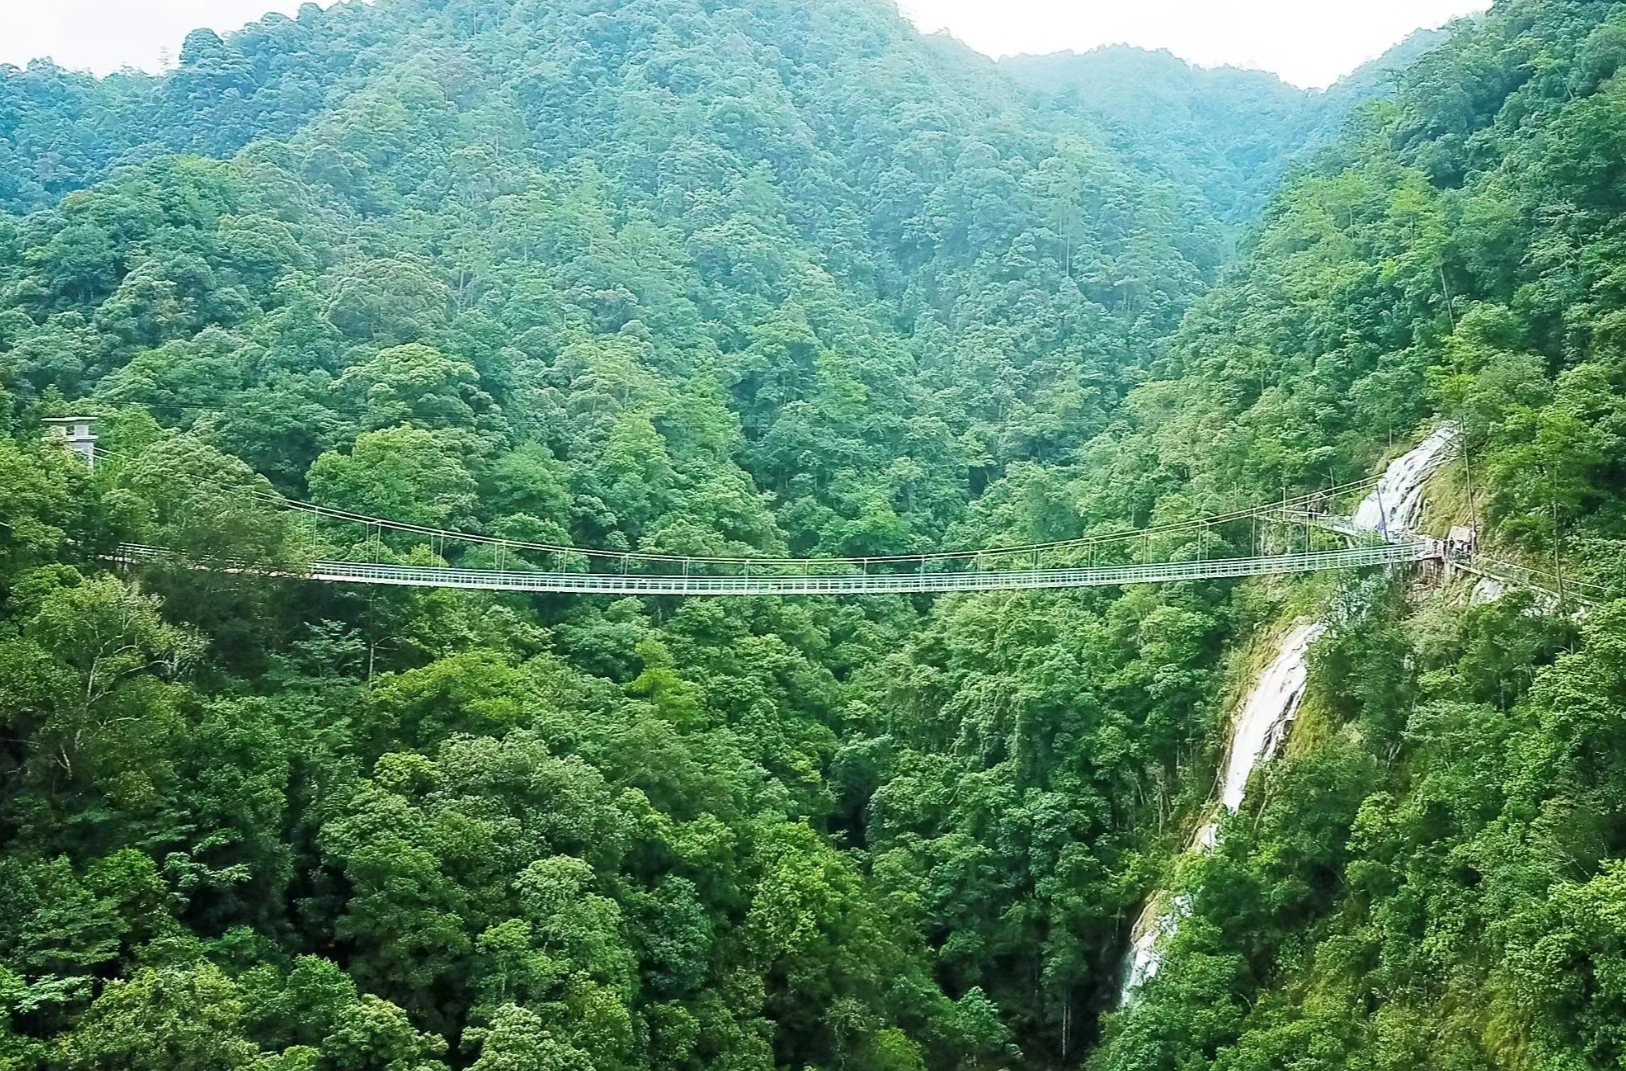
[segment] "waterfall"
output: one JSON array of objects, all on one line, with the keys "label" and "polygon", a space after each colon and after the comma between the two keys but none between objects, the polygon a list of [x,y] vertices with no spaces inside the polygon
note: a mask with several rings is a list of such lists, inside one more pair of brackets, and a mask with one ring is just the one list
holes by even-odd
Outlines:
[{"label": "waterfall", "polygon": [[1411,530],[1418,522],[1425,482],[1449,459],[1451,449],[1459,439],[1459,426],[1446,422],[1415,448],[1390,464],[1372,492],[1358,507],[1352,521],[1357,528],[1395,538]]},{"label": "waterfall", "polygon": [[1240,810],[1249,780],[1257,764],[1271,760],[1285,737],[1288,725],[1296,716],[1303,694],[1308,671],[1308,654],[1310,647],[1326,630],[1325,623],[1298,625],[1283,638],[1277,655],[1256,683],[1234,728],[1230,755],[1222,788],[1221,802],[1230,814]]},{"label": "waterfall", "polygon": [[[1326,631],[1326,624],[1304,622],[1294,627],[1280,642],[1275,657],[1256,681],[1232,728],[1231,742],[1221,789],[1221,804],[1227,813],[1235,813],[1242,807],[1248,782],[1257,766],[1272,759],[1286,736],[1288,725],[1296,716],[1303,697],[1308,671],[1309,647]],[[1179,921],[1191,911],[1186,897],[1175,897],[1169,910],[1162,909],[1158,898],[1154,897],[1136,926],[1123,992],[1125,996],[1157,973],[1161,963],[1159,944],[1178,927]],[[1207,852],[1217,843],[1218,817],[1203,824],[1196,836],[1190,850]]]},{"label": "waterfall", "polygon": [[[1300,622],[1279,640],[1275,656],[1253,685],[1233,725],[1220,791],[1220,807],[1232,815],[1241,809],[1250,778],[1257,767],[1275,757],[1302,702],[1308,674],[1308,655],[1312,646],[1328,628],[1325,622]],[[1418,523],[1425,483],[1443,465],[1458,437],[1457,425],[1443,424],[1417,447],[1390,464],[1367,499],[1360,504],[1353,519],[1355,527],[1394,539],[1407,533]],[[1190,898],[1180,894],[1165,905],[1162,894],[1151,897],[1133,929],[1121,997],[1126,1002],[1136,988],[1157,974],[1161,964],[1161,946],[1191,912]],[[1208,852],[1218,841],[1219,811],[1198,829],[1187,851]]]},{"label": "waterfall", "polygon": [[1190,899],[1183,895],[1174,897],[1168,909],[1163,908],[1161,895],[1149,900],[1135,926],[1125,977],[1120,993],[1120,1003],[1127,1002],[1135,989],[1156,975],[1161,965],[1161,942],[1176,931],[1180,923],[1190,912]]}]

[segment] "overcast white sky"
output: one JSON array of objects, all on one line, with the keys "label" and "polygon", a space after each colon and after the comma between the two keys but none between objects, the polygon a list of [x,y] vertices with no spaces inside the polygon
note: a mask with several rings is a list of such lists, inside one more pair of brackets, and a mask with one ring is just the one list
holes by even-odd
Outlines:
[{"label": "overcast white sky", "polygon": [[[272,11],[294,15],[306,0],[0,0],[0,62],[24,66],[30,59],[47,55],[63,66],[106,74],[125,66],[157,71],[164,50],[177,57],[183,40],[192,29],[206,26],[222,32],[238,29]],[[322,7],[330,6],[335,0],[320,0]]]},{"label": "overcast white sky", "polygon": [[[947,29],[971,46],[992,56],[1065,50],[1085,51],[1101,44],[1126,43],[1166,49],[1206,67],[1227,64],[1268,69],[1299,85],[1322,87],[1389,48],[1419,27],[1433,27],[1488,6],[1487,0],[901,0],[901,7],[926,30]],[[61,65],[106,73],[126,65],[156,70],[163,49],[175,55],[187,31],[205,25],[225,33],[274,10],[293,14],[302,0],[0,0],[0,63],[25,64],[31,58],[50,55]]]}]

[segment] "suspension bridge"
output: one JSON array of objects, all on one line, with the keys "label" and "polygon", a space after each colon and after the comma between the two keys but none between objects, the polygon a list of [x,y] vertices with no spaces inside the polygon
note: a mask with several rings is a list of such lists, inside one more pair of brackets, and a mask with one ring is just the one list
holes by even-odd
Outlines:
[{"label": "suspension bridge", "polygon": [[[323,560],[314,560],[299,568],[270,568],[232,560],[192,558],[175,552],[136,544],[123,544],[114,560],[125,565],[167,563],[219,572],[252,573],[330,583],[585,595],[761,596],[865,595],[1067,589],[1359,569],[1437,559],[1444,554],[1436,540],[1406,540],[1392,543],[1248,557],[1063,568],[980,569],[952,572],[915,571],[714,575],[524,571]],[[820,562],[826,568],[874,566],[874,562],[840,559]]]},{"label": "suspension bridge", "polygon": [[[1383,567],[1450,557],[1444,544],[1368,518],[1385,494],[1384,475],[1236,511],[1051,542],[899,555],[809,558],[692,555],[549,544],[412,524],[289,499],[264,488],[212,482],[211,507],[236,518],[224,526],[239,529],[242,513],[298,513],[306,523],[300,543],[316,552],[264,560],[135,543],[122,544],[110,558],[122,566],[175,568],[336,584],[574,595],[649,596],[830,596],[1043,590],[1124,586]],[[1340,499],[1355,508],[1332,509]]]}]

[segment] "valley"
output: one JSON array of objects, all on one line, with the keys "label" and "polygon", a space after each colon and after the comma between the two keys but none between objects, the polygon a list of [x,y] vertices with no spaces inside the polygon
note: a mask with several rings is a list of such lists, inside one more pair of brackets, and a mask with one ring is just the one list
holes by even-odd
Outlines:
[{"label": "valley", "polygon": [[[1325,93],[1126,48],[994,62],[872,0],[375,0],[190,35],[171,72],[94,77],[41,62],[0,70],[0,1071],[1175,1071],[1574,1070],[1626,1060],[1626,814],[1626,489],[1625,3],[1513,0],[1410,42]],[[91,422],[95,467],[53,437],[69,416]]]}]

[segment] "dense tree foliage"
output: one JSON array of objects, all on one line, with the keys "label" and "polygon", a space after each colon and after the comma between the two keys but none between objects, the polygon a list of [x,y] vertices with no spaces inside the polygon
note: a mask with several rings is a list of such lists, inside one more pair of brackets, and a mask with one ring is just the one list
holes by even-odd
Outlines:
[{"label": "dense tree foliage", "polygon": [[[1351,591],[1316,659],[1310,703],[1316,738],[1272,774],[1258,804],[1225,827],[1219,852],[1185,867],[1178,881],[1193,908],[1156,979],[1112,1021],[1092,1068],[1573,1068],[1620,1062],[1620,859],[1626,851],[1618,811],[1622,702],[1619,604],[1602,603],[1577,621],[1525,593],[1480,606],[1463,591],[1425,599],[1396,585]],[[1171,483],[1260,489],[1346,475],[1433,413],[1457,419],[1466,430],[1466,458],[1442,479],[1438,524],[1477,518],[1493,553],[1596,582],[1607,596],[1620,596],[1621,494],[1618,232],[1626,195],[1619,172],[1626,9],[1615,3],[1547,3],[1507,2],[1408,69],[1397,99],[1365,115],[1347,137],[1278,196],[1233,278],[1194,308],[1159,364],[1160,376],[1129,399],[1136,422],[1102,451],[1158,460]]]},{"label": "dense tree foliage", "polygon": [[1213,733],[1215,667],[1232,613],[1217,592],[927,603],[692,604],[354,592],[157,567],[126,583],[104,576],[96,554],[122,538],[267,564],[350,550],[407,558],[447,552],[403,536],[300,526],[265,505],[274,491],[376,516],[558,544],[691,554],[885,554],[1077,526],[1075,516],[968,506],[1012,471],[1057,463],[1102,429],[1218,265],[1227,232],[1177,181],[1134,167],[1087,118],[1055,130],[988,63],[870,3],[714,5],[662,0],[622,5],[396,0],[272,18],[229,40],[194,33],[170,76],[92,81],[41,65],[4,74],[9,216],[0,221],[0,358],[16,442],[68,403],[102,414],[104,458],[92,480],[52,450],[10,445],[6,475],[6,861],[5,993],[16,1066],[414,1068],[817,1066],[972,1068],[1077,1056],[1116,989],[1118,945],[1146,866],[1141,818],[1190,806]]},{"label": "dense tree foliage", "polygon": [[[1616,754],[1618,610],[1601,607],[1579,629],[1525,598],[1411,614],[1403,590],[1380,581],[947,598],[685,602],[331,587],[161,563],[121,573],[106,558],[124,540],[275,567],[326,554],[491,566],[503,552],[281,512],[277,498],[556,547],[531,563],[581,569],[580,548],[686,555],[870,555],[1059,538],[1218,511],[1361,474],[1435,413],[1468,427],[1475,511],[1498,552],[1618,586],[1616,291],[1620,4],[1516,0],[1427,54],[1289,182],[1222,277],[1239,229],[1295,158],[1381,89],[1375,73],[1313,100],[1268,80],[1125,53],[1034,65],[1018,79],[870,1],[377,0],[190,37],[173,73],[94,80],[42,65],[0,71],[0,960],[0,1069],[368,1071],[765,1068],[986,1071],[1008,1066],[1265,1067],[1296,1060],[1535,1067],[1618,1059]],[[1194,910],[1156,983],[1114,1016],[1128,925],[1207,798],[1247,640],[1292,609],[1330,600],[1341,612],[1315,668],[1316,735],[1208,859],[1179,873]],[[93,474],[41,438],[39,420],[73,409],[99,414],[103,456]]]}]

